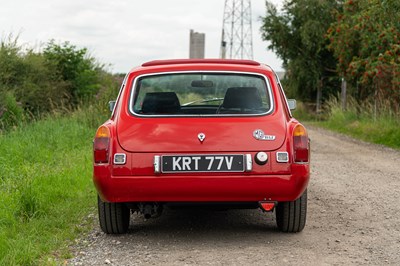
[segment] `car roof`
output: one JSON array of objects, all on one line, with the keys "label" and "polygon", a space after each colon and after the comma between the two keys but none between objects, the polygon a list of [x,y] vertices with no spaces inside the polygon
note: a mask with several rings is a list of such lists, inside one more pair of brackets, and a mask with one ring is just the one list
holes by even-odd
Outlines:
[{"label": "car roof", "polygon": [[156,72],[158,69],[179,68],[185,68],[200,67],[200,65],[202,69],[209,67],[214,69],[220,66],[224,68],[226,67],[233,68],[243,68],[257,70],[255,69],[261,70],[260,69],[269,71],[274,72],[268,65],[262,64],[258,62],[253,60],[233,59],[171,59],[169,60],[155,60],[144,63],[141,66],[133,68],[131,71],[132,72],[139,70],[154,69]]},{"label": "car roof", "polygon": [[142,67],[152,66],[165,65],[188,64],[231,64],[248,65],[259,66],[260,64],[261,63],[251,60],[245,60],[225,59],[174,59],[170,60],[156,60],[147,62],[141,65],[143,66]]}]

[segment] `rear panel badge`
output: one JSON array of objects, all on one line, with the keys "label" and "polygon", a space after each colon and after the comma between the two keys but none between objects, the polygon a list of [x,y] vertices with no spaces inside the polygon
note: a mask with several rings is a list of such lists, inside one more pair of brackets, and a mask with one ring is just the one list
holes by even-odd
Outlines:
[{"label": "rear panel badge", "polygon": [[253,133],[254,138],[258,140],[268,141],[272,141],[276,139],[276,136],[272,135],[265,135],[265,133],[260,129],[256,129]]},{"label": "rear panel badge", "polygon": [[206,136],[205,135],[204,133],[199,133],[198,136],[199,141],[202,143],[203,143],[203,140],[204,142]]}]

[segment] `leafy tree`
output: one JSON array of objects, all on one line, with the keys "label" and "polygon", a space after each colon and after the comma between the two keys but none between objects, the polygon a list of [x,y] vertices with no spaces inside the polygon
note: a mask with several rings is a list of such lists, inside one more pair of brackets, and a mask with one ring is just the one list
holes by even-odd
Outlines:
[{"label": "leafy tree", "polygon": [[88,55],[87,49],[78,49],[67,42],[60,45],[56,44],[52,40],[48,43],[43,52],[38,52],[28,48],[24,48],[18,45],[18,37],[10,36],[0,41],[0,131],[17,125],[22,121],[30,119],[55,110],[67,111],[74,107],[84,100],[94,105],[97,113],[103,112],[108,114],[106,102],[116,97],[121,80],[104,70],[103,66],[96,63],[95,59]]},{"label": "leafy tree", "polygon": [[[13,38],[11,35],[8,40],[2,40],[0,47],[0,93],[3,97],[0,101],[0,110],[2,110],[3,116],[0,115],[0,119],[13,116],[9,112],[16,112],[16,106],[31,113],[39,113],[48,111],[54,109],[54,105],[60,105],[66,100],[64,96],[66,93],[65,88],[65,84],[59,77],[53,68],[48,67],[43,57],[39,54],[30,49],[22,49],[17,43],[18,38]],[[18,115],[16,121],[22,116]]]},{"label": "leafy tree", "polygon": [[103,66],[97,64],[94,58],[90,57],[86,48],[79,49],[75,46],[67,42],[60,44],[56,44],[54,40],[51,40],[46,46],[43,53],[49,65],[56,68],[62,78],[68,85],[68,89],[70,96],[72,99],[72,103],[77,104],[80,100],[89,98],[95,95],[98,91],[100,87],[99,80],[100,79],[99,74],[102,70]]},{"label": "leafy tree", "polygon": [[280,13],[272,3],[266,1],[266,16],[262,18],[263,22],[261,30],[263,40],[270,41],[268,48],[274,50],[279,57],[283,60],[283,64],[288,76],[288,85],[289,94],[293,94],[303,100],[308,101],[317,99],[317,90],[323,90],[326,97],[340,88],[339,81],[336,74],[336,61],[332,52],[327,49],[328,40],[326,38],[326,32],[330,25],[335,19],[334,11],[339,8],[337,1],[325,0],[286,0]]},{"label": "leafy tree", "polygon": [[348,0],[344,3],[343,12],[337,14],[337,21],[329,28],[328,35],[330,39],[330,47],[338,59],[338,71],[348,80],[352,94],[361,101],[370,98],[385,100],[390,100],[393,107],[399,111],[400,91],[400,1],[396,0]]},{"label": "leafy tree", "polygon": [[14,38],[11,34],[8,38],[1,40],[0,47],[0,91],[3,92],[8,88],[12,87],[20,83],[19,77],[22,73],[25,67],[23,61],[21,57],[21,50],[17,43],[18,38]]}]

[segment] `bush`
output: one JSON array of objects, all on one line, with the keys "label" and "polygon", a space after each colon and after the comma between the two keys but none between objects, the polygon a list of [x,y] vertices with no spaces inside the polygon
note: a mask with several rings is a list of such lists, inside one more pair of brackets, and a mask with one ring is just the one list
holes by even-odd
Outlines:
[{"label": "bush", "polygon": [[114,76],[106,71],[94,58],[89,55],[86,48],[80,49],[68,42],[60,44],[50,41],[41,52],[36,52],[32,49],[25,49],[18,45],[18,38],[11,35],[6,39],[2,39],[0,47],[0,96],[0,130],[4,130],[17,125],[25,118],[36,118],[44,116],[49,113],[71,112],[83,104],[88,105],[94,104],[97,108],[95,113],[108,114],[107,101],[117,98],[118,88],[122,81],[121,76]]},{"label": "bush", "polygon": [[75,46],[67,42],[60,44],[56,44],[54,40],[51,40],[44,49],[43,55],[49,67],[55,68],[56,71],[67,84],[68,91],[71,98],[71,102],[76,105],[83,99],[86,99],[94,96],[98,91],[100,87],[100,76],[103,67],[97,63],[93,57],[90,57],[86,48],[79,49]]},{"label": "bush", "polygon": [[59,77],[53,68],[48,67],[43,56],[29,49],[25,49],[17,45],[17,38],[10,37],[6,40],[2,40],[0,48],[0,94],[5,96],[0,98],[0,119],[1,123],[0,130],[16,124],[24,114],[35,115],[47,112],[67,102],[65,82]]},{"label": "bush", "polygon": [[13,125],[17,125],[18,124],[25,119],[24,118],[23,110],[12,93],[7,91],[3,92],[0,89],[0,92],[2,96],[0,99],[0,130],[3,128],[7,128]]}]

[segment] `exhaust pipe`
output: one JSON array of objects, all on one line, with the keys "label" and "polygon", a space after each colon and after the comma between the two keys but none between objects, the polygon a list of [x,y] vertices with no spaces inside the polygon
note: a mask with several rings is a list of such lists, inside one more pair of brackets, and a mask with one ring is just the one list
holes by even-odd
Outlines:
[{"label": "exhaust pipe", "polygon": [[160,216],[162,212],[162,205],[160,205],[157,203],[140,203],[139,206],[139,210],[141,214],[143,214],[145,219],[155,218]]},{"label": "exhaust pipe", "polygon": [[145,219],[150,219],[152,215],[153,207],[151,204],[146,204],[144,205],[143,214]]}]

